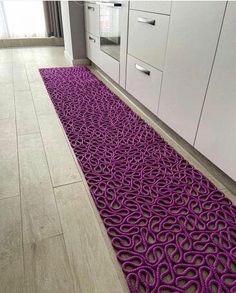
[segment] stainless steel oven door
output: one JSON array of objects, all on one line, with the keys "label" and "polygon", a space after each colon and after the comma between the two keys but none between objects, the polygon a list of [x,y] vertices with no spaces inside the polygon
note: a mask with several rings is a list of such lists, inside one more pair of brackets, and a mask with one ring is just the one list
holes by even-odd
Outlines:
[{"label": "stainless steel oven door", "polygon": [[115,59],[119,61],[120,61],[120,28],[121,8],[122,4],[119,2],[107,2],[103,1],[101,2],[97,2],[100,6],[100,46],[101,50]]}]

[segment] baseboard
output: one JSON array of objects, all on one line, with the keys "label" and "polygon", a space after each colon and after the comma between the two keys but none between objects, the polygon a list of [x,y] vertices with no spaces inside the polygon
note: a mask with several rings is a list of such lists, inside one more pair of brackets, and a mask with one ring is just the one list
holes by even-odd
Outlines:
[{"label": "baseboard", "polygon": [[43,38],[23,38],[5,39],[1,39],[0,42],[0,48],[5,48],[24,47],[28,47],[47,46],[63,46],[64,44],[64,40],[63,38],[49,37],[45,37]]},{"label": "baseboard", "polygon": [[65,50],[64,49],[64,54],[66,59],[71,63],[71,65],[77,66],[78,65],[90,65],[91,63],[91,61],[90,60],[86,58],[82,59],[73,59],[72,55],[71,57],[70,54]]},{"label": "baseboard", "polygon": [[76,65],[74,66],[79,65],[90,65],[91,63],[92,62],[88,59],[86,58],[84,59],[73,59],[72,61],[73,65]]}]

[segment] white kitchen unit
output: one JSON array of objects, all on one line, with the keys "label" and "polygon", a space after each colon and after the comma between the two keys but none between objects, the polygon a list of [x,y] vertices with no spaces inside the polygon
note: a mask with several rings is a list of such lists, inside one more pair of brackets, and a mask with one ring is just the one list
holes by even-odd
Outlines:
[{"label": "white kitchen unit", "polygon": [[128,50],[128,54],[147,63],[148,64],[160,70],[163,70],[164,66],[165,53],[168,33],[169,16],[160,14],[146,12],[135,10],[130,10],[129,19],[129,29]]},{"label": "white kitchen unit", "polygon": [[119,61],[113,58],[101,50],[100,41],[100,27],[101,9],[100,5],[91,1],[85,3],[84,7],[85,21],[86,38],[87,56],[88,58],[99,67],[116,82],[119,83],[120,77],[120,70]]},{"label": "white kitchen unit", "polygon": [[88,2],[90,3],[85,3],[85,9],[84,7],[85,15],[85,27],[86,31],[97,37],[99,37],[99,5],[92,3]]},{"label": "white kitchen unit", "polygon": [[131,94],[152,112],[155,114],[157,111],[160,89],[161,84],[162,72],[147,64],[131,56],[128,56],[127,65],[127,83],[126,90]]},{"label": "white kitchen unit", "polygon": [[144,11],[155,13],[165,14],[169,15],[171,10],[171,1],[130,1],[130,8],[132,9]]},{"label": "white kitchen unit", "polygon": [[91,61],[95,63],[99,66],[100,62],[100,52],[99,37],[98,37],[87,32],[86,33],[86,40],[87,56]]},{"label": "white kitchen unit", "polygon": [[[90,2],[85,5],[87,56],[111,78],[149,110],[233,179],[236,180],[236,55],[236,3],[223,1],[121,1],[101,4]],[[120,9],[113,9],[114,3],[120,5]],[[109,45],[109,41],[114,41],[115,47]]]},{"label": "white kitchen unit", "polygon": [[195,145],[196,148],[226,173],[236,180],[236,34],[235,30],[236,26],[236,2],[229,2],[227,8],[224,22],[220,38],[214,65],[209,85],[197,135]]},{"label": "white kitchen unit", "polygon": [[187,141],[193,145],[204,99],[216,49],[222,23],[226,2],[185,1],[183,2],[173,1],[172,5],[166,56],[165,69],[163,75],[163,82],[161,92],[158,117],[174,130]]}]

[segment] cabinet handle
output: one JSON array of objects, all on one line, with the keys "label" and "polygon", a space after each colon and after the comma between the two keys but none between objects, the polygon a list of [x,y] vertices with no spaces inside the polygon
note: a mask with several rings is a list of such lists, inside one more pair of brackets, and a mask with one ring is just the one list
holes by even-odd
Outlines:
[{"label": "cabinet handle", "polygon": [[149,76],[150,76],[151,72],[143,67],[137,64],[135,64],[136,69],[140,71]]},{"label": "cabinet handle", "polygon": [[91,10],[94,11],[96,9],[94,7],[90,6],[86,7],[89,9],[87,10]]},{"label": "cabinet handle", "polygon": [[155,24],[155,20],[151,19],[143,18],[144,17],[139,17],[138,20],[138,22],[149,24],[154,26]]},{"label": "cabinet handle", "polygon": [[95,44],[96,40],[95,39],[90,36],[89,35],[89,40],[93,41]]},{"label": "cabinet handle", "polygon": [[101,5],[103,5],[111,7],[121,7],[122,5],[122,3],[120,2],[111,2],[113,1],[109,2],[101,1],[100,2],[96,2],[96,4]]}]

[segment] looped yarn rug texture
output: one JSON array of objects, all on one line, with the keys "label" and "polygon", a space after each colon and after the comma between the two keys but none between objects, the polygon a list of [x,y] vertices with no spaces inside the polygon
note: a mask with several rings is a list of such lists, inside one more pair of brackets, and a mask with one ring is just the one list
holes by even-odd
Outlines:
[{"label": "looped yarn rug texture", "polygon": [[184,159],[149,126],[85,67],[59,68],[40,69],[40,73],[80,165],[85,175],[92,196],[109,235],[131,292],[236,292],[236,207],[205,177]]}]

